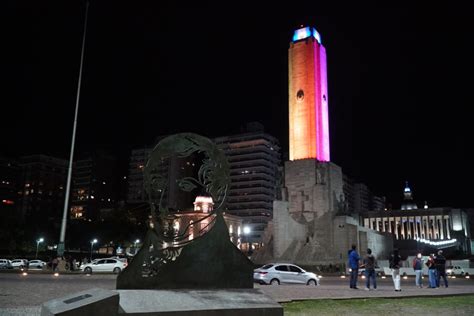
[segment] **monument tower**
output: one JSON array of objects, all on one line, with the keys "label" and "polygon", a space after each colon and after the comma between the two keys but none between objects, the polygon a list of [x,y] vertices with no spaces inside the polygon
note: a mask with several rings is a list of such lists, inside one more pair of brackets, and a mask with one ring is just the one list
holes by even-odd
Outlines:
[{"label": "monument tower", "polygon": [[288,52],[289,72],[289,138],[290,152],[289,161],[285,162],[281,200],[273,200],[273,218],[266,235],[267,248],[254,259],[264,262],[272,261],[289,261],[301,264],[341,264],[347,261],[347,250],[355,243],[362,249],[370,248],[382,257],[385,245],[390,242],[381,235],[360,226],[357,219],[351,216],[344,190],[344,177],[341,167],[331,162],[330,156],[326,52],[318,32],[312,27],[301,27],[295,31],[290,43]]},{"label": "monument tower", "polygon": [[289,67],[289,114],[290,160],[314,158],[320,161],[330,161],[328,109],[326,54],[325,48],[322,44],[320,34],[312,27],[303,27],[295,31],[291,42],[288,55]]}]

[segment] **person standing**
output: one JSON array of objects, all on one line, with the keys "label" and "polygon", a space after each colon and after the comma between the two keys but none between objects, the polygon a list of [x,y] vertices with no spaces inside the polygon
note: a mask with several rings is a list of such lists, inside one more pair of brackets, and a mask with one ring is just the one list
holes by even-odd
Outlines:
[{"label": "person standing", "polygon": [[439,250],[437,255],[434,260],[436,269],[436,287],[440,287],[440,278],[443,277],[445,287],[447,288],[448,286],[445,267],[446,261],[445,257],[442,255],[443,251]]},{"label": "person standing", "polygon": [[377,288],[376,279],[376,275],[375,271],[376,261],[375,257],[372,253],[372,252],[371,248],[367,249],[367,254],[364,258],[363,263],[365,268],[366,282],[366,286],[365,290],[370,290],[370,281],[372,278],[373,282],[373,289],[376,290]]},{"label": "person standing", "polygon": [[354,289],[358,289],[357,286],[357,282],[359,265],[359,261],[360,259],[359,255],[356,250],[356,245],[353,244],[350,251],[349,252],[349,267],[351,268],[350,283],[350,288]]},{"label": "person standing", "polygon": [[430,254],[430,256],[427,261],[426,264],[428,267],[429,284],[429,288],[436,288],[436,267],[434,259],[434,254]]},{"label": "person standing", "polygon": [[394,249],[394,250],[390,258],[390,267],[392,270],[392,278],[394,283],[395,291],[401,291],[400,280],[400,270],[399,272],[400,267],[401,257],[400,257],[398,249]]},{"label": "person standing", "polygon": [[413,266],[415,273],[415,283],[417,287],[422,288],[422,281],[423,269],[423,265],[422,254],[420,253],[418,253],[416,257],[413,260]]},{"label": "person standing", "polygon": [[55,257],[52,261],[52,268],[53,272],[56,272],[57,268],[59,262],[58,257]]}]

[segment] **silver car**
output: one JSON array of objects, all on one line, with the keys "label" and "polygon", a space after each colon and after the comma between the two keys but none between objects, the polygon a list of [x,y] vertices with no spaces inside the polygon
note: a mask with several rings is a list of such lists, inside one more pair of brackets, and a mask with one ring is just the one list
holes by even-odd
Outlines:
[{"label": "silver car", "polygon": [[11,261],[12,266],[15,270],[15,268],[20,269],[27,268],[28,266],[28,260],[24,259],[15,259]]},{"label": "silver car", "polygon": [[293,264],[283,263],[271,263],[254,270],[254,282],[262,284],[266,284],[277,285],[285,283],[313,285],[316,286],[320,284],[320,278],[315,274],[311,272],[307,272],[301,268]]},{"label": "silver car", "polygon": [[84,265],[81,265],[80,268],[83,272],[89,274],[99,272],[107,272],[120,273],[127,265],[127,263],[121,260],[117,259],[105,258],[101,258],[103,259],[98,259]]},{"label": "silver car", "polygon": [[43,268],[46,264],[46,262],[39,260],[32,260],[28,262],[28,266],[31,270],[33,268],[39,269],[43,269]]}]

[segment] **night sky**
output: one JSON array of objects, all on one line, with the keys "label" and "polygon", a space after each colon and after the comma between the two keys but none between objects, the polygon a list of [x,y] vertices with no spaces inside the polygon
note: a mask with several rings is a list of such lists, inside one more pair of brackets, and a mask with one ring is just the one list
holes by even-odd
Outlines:
[{"label": "night sky", "polygon": [[[281,142],[284,152],[288,152],[288,102],[287,51],[293,30],[301,24],[312,25],[319,31],[328,54],[328,67],[331,151],[332,161],[341,166],[344,172],[365,183],[378,195],[385,195],[395,208],[399,207],[405,180],[409,180],[420,207],[425,199],[432,206],[474,207],[471,197],[474,178],[473,131],[473,79],[472,11],[462,7],[407,6],[392,7],[359,2],[313,1],[303,2],[291,1],[286,4],[220,1],[212,4],[157,1],[92,1],[90,7],[76,152],[81,153],[102,147],[126,158],[131,148],[152,144],[158,135],[190,131],[213,137],[237,132],[246,122],[259,121]],[[82,0],[63,1],[11,1],[3,5],[1,80],[1,154],[12,157],[39,152],[68,158],[76,94],[85,4]]]}]

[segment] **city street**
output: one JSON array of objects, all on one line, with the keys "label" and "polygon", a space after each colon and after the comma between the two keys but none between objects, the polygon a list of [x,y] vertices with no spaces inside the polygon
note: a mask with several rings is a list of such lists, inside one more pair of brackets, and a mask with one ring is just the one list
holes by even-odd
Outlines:
[{"label": "city street", "polygon": [[[13,315],[21,313],[33,314],[38,313],[43,302],[69,294],[96,287],[113,290],[115,286],[116,275],[108,274],[96,275],[72,274],[63,274],[56,277],[51,274],[29,274],[24,276],[19,273],[0,273],[0,315]],[[394,292],[391,278],[377,279],[378,285],[377,291],[363,291],[365,280],[359,279],[358,290],[349,289],[348,284],[349,280],[331,276],[322,278],[320,287],[311,287],[303,285],[264,286],[255,284],[255,288],[260,288],[263,292],[279,302],[285,302],[293,300],[327,298],[353,298],[376,297],[395,297],[429,295],[453,295],[474,293],[474,280],[461,278],[449,279],[449,288],[430,289],[426,288],[420,289],[415,287],[413,277],[402,281],[402,292]],[[428,280],[424,278],[425,284]]]}]

